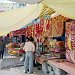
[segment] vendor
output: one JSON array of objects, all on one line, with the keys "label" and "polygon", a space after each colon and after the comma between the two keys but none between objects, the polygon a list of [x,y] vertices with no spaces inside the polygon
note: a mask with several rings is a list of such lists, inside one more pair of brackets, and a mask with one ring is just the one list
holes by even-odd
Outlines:
[{"label": "vendor", "polygon": [[5,44],[4,40],[0,40],[0,58],[3,59],[4,53],[4,49],[5,51],[4,46],[5,48]]},{"label": "vendor", "polygon": [[49,48],[49,44],[48,37],[45,37],[44,42],[43,40],[44,51],[47,51]]}]

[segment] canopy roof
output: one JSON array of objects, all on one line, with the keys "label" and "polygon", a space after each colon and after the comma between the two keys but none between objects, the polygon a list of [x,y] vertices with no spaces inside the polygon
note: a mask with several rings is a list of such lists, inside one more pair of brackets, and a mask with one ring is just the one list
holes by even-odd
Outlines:
[{"label": "canopy roof", "polygon": [[57,12],[66,17],[68,17],[72,19],[75,19],[75,0],[43,0],[44,5],[45,4],[56,11]]},{"label": "canopy roof", "polygon": [[26,4],[33,4],[41,2],[43,0],[12,0],[10,1],[18,2]]},{"label": "canopy roof", "polygon": [[11,31],[13,31],[21,28],[26,25],[33,20],[38,17],[41,12],[43,6],[40,2],[40,4],[35,4],[26,6],[22,8],[20,8],[6,12],[4,12],[0,13],[0,35],[4,35]]},{"label": "canopy roof", "polygon": [[[10,11],[6,12],[8,11],[0,13],[0,35],[4,35],[11,31],[13,31],[21,28],[29,23],[33,20],[37,18],[38,17],[42,17],[46,12],[46,14],[50,14],[50,15],[56,11],[58,13],[59,13],[58,16],[60,14],[66,17],[68,17],[72,19],[75,19],[75,0],[61,0],[63,1],[59,0],[10,0],[13,1],[21,2],[27,4],[32,4],[27,6],[26,6],[22,8],[14,9]],[[45,10],[43,7],[43,3],[44,4],[48,6],[49,8]],[[53,16],[56,15],[58,14],[54,14]],[[42,4],[40,3],[41,1],[42,3]],[[36,3],[38,4],[35,4]]]},{"label": "canopy roof", "polygon": [[21,2],[22,3],[29,4],[33,3],[31,4],[41,2],[47,5],[51,8],[55,10],[57,12],[66,17],[68,17],[72,19],[75,19],[75,0],[10,0],[12,1]]}]

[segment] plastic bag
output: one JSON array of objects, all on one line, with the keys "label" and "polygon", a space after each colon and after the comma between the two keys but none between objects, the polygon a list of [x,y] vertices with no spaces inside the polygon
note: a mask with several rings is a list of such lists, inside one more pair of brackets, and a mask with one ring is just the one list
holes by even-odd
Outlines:
[{"label": "plastic bag", "polygon": [[20,59],[21,62],[25,61],[25,55],[24,53]]}]

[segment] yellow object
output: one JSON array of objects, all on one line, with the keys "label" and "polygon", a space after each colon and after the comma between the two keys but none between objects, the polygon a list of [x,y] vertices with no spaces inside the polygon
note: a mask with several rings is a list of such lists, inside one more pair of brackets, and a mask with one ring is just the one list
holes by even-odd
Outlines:
[{"label": "yellow object", "polygon": [[51,15],[56,12],[51,8],[44,4],[43,3],[43,7],[40,14],[38,18],[41,18],[47,15]]},{"label": "yellow object", "polygon": [[52,46],[56,46],[55,45],[56,40],[52,40],[52,38],[50,41],[50,45]]},{"label": "yellow object", "polygon": [[17,54],[17,51],[10,51],[7,53],[12,54]]},{"label": "yellow object", "polygon": [[67,44],[69,49],[71,50],[72,49],[71,46],[71,37],[70,34],[67,40]]}]

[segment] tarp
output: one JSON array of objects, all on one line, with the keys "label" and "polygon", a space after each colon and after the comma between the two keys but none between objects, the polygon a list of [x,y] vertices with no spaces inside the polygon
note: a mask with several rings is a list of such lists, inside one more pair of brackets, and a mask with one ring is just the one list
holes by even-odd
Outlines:
[{"label": "tarp", "polygon": [[43,0],[10,0],[13,1],[26,4],[33,4],[41,2]]},{"label": "tarp", "polygon": [[52,8],[57,12],[66,17],[68,17],[72,19],[75,19],[75,0],[43,0],[43,3],[47,5],[51,8]]},{"label": "tarp", "polygon": [[38,17],[41,12],[43,6],[40,2],[39,4],[35,4],[26,6],[22,8],[13,9],[13,10],[6,12],[4,12],[0,13],[0,35],[4,35],[11,31],[13,31],[21,28],[33,20]]},{"label": "tarp", "polygon": [[14,1],[27,4],[31,4],[35,3],[42,2],[47,5],[51,8],[52,8],[57,12],[66,17],[68,17],[72,19],[75,19],[75,0],[11,0]]}]

